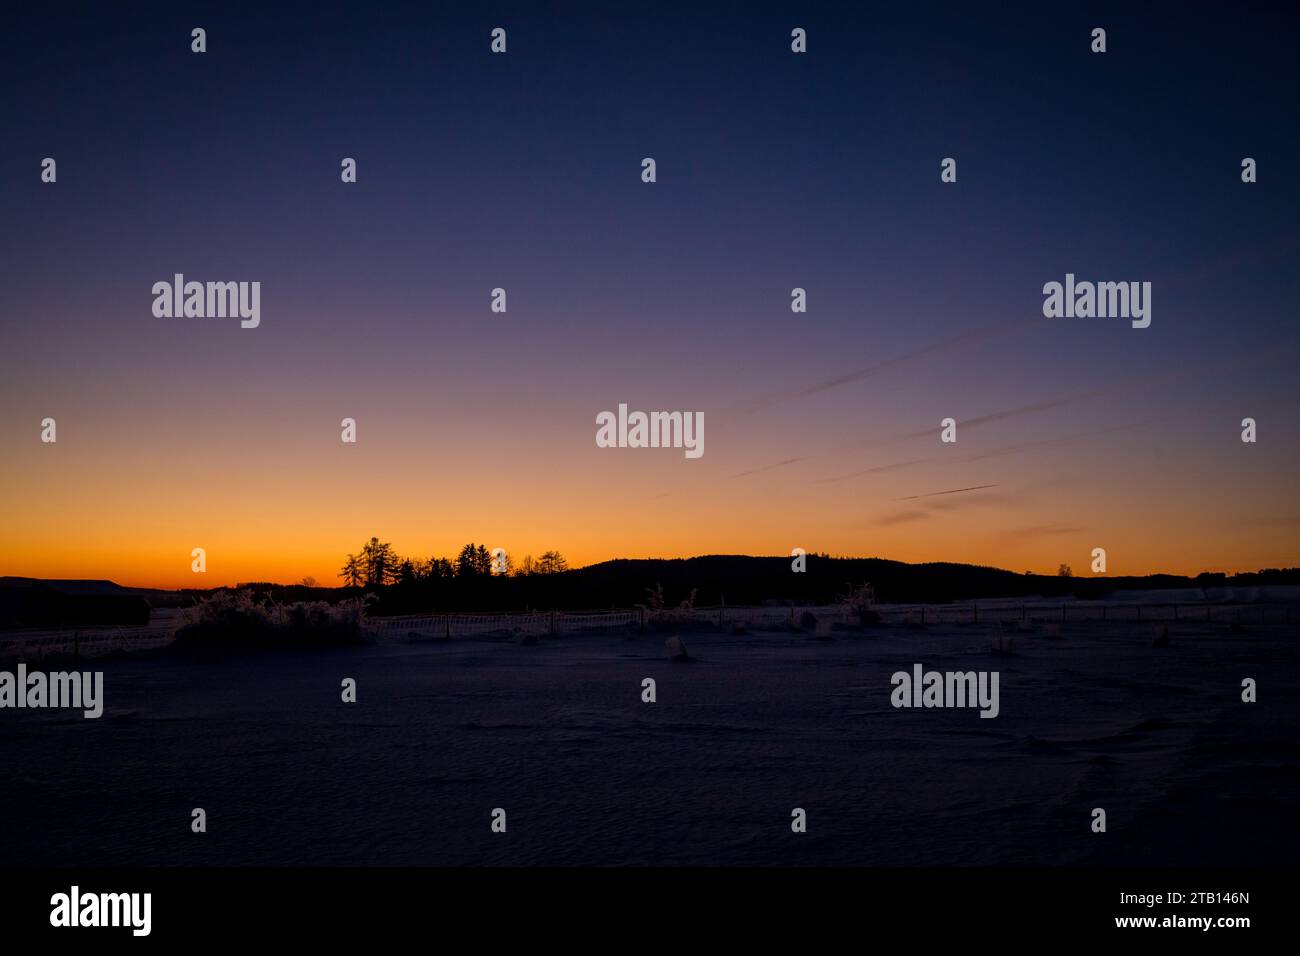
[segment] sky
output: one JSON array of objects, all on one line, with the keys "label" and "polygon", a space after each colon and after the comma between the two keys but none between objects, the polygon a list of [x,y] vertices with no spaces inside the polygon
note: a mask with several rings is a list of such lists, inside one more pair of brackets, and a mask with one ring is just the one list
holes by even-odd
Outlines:
[{"label": "sky", "polygon": [[[646,4],[627,14],[580,4],[234,5],[75,4],[0,20],[3,148],[0,152],[0,575],[110,579],[134,586],[209,586],[254,580],[335,582],[344,556],[375,534],[406,556],[451,555],[469,540],[519,556],[558,548],[575,567],[611,558],[806,551],[1088,574],[1093,548],[1105,548],[1111,575],[1300,566],[1296,308],[1300,255],[1296,11],[1279,4],[1200,10],[1062,5],[885,9],[826,4]],[[596,447],[596,415],[619,407],[703,412],[706,452]],[[154,316],[152,285],[179,272],[196,281],[260,281],[262,322]],[[1082,280],[1152,282],[1150,328],[1115,318],[1043,318],[1043,283]],[[507,53],[490,52],[490,30],[507,29]],[[807,30],[807,54],[790,52],[792,28]],[[342,158],[357,159],[357,183],[340,182]],[[191,53],[191,28],[207,30],[207,53]],[[1242,157],[1258,161],[1258,182],[1241,182]],[[42,158],[57,159],[57,182],[40,182]],[[957,159],[957,182],[940,182],[942,158]],[[1096,26],[1107,29],[1107,53],[1089,52]],[[791,312],[792,288],[807,290],[807,313]],[[194,547],[207,551],[207,574],[190,571]],[[1257,442],[1241,442],[1242,418],[1257,420]],[[489,309],[495,287],[507,289],[507,313]],[[957,420],[957,442],[939,441],[945,417]],[[655,158],[657,182],[641,182],[642,158]],[[339,440],[345,417],[357,421],[356,444]],[[57,421],[57,442],[40,441],[44,418]]]}]

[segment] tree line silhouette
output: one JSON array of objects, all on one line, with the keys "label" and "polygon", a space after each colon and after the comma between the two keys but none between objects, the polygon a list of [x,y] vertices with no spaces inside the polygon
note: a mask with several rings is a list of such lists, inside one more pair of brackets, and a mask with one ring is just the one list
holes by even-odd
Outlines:
[{"label": "tree line silhouette", "polygon": [[1234,586],[1300,583],[1300,569],[1260,571],[1240,574],[1206,573],[1194,577],[1169,575],[1076,577],[1053,573],[1019,573],[995,568],[947,563],[908,564],[877,558],[848,558],[809,553],[805,573],[792,572],[791,558],[720,555],[673,559],[617,559],[571,570],[558,552],[548,552],[537,560],[494,562],[491,550],[477,544],[466,544],[454,559],[432,558],[421,562],[397,557],[391,547],[373,537],[357,556],[349,555],[341,576],[355,583],[341,589],[340,597],[373,594],[368,613],[381,615],[457,610],[483,611],[582,610],[635,607],[648,604],[647,594],[661,590],[666,607],[688,599],[701,607],[748,604],[834,604],[864,581],[872,582],[877,600],[887,603],[938,602],[1021,596],[1098,598],[1110,590]]},{"label": "tree line silhouette", "polygon": [[398,556],[390,543],[372,537],[358,553],[348,553],[339,574],[347,588],[373,588],[393,586],[411,587],[440,580],[485,578],[493,576],[525,576],[555,574],[568,570],[567,560],[558,551],[548,550],[535,560],[531,554],[525,556],[517,567],[504,549],[488,550],[484,545],[471,542],[462,547],[454,560],[439,556],[424,559]]},{"label": "tree line silhouette", "polygon": [[[345,587],[322,586],[308,578],[296,584],[245,581],[232,588],[170,590],[126,588],[106,582],[68,582],[0,577],[0,628],[145,624],[153,607],[182,607],[216,591],[245,590],[281,605],[291,602],[366,599],[367,614],[396,614],[459,610],[486,611],[619,609],[659,603],[668,608],[687,600],[699,607],[746,604],[832,604],[865,580],[873,583],[876,600],[885,603],[938,602],[1021,596],[1098,598],[1115,589],[1206,588],[1300,585],[1300,568],[1268,569],[1242,573],[1206,572],[1193,577],[1172,575],[1072,577],[945,563],[911,564],[876,558],[849,558],[809,553],[806,573],[793,573],[790,558],[719,555],[669,559],[616,559],[569,571],[559,552],[549,551],[536,561],[526,558],[503,573],[493,571],[491,551],[476,544],[464,546],[455,559],[432,558],[418,562],[398,557],[390,546],[373,537],[358,555],[348,555],[342,574]],[[93,595],[66,588],[97,583],[105,586]]]}]

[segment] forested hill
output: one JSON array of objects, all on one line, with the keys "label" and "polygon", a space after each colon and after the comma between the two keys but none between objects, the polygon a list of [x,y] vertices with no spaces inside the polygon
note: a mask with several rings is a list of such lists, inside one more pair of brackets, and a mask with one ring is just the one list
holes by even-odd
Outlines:
[{"label": "forested hill", "polygon": [[[1040,596],[1098,598],[1110,591],[1300,584],[1300,569],[1268,570],[1238,574],[1207,573],[1192,577],[1170,575],[1083,577],[1018,573],[995,568],[951,563],[912,564],[876,558],[837,558],[811,554],[803,571],[792,570],[792,558],[716,555],[677,559],[617,559],[573,570],[502,576],[485,573],[465,573],[417,578],[377,587],[329,587],[260,583],[240,585],[279,603],[307,600],[337,601],[372,594],[371,612],[384,615],[450,610],[467,611],[579,610],[644,605],[674,607],[686,602],[701,606],[777,603],[830,604],[868,582],[879,603],[939,603],[985,598]],[[150,607],[183,606],[214,589],[171,591],[120,587],[108,581],[59,581],[0,577],[0,627],[39,627],[145,623]]]}]

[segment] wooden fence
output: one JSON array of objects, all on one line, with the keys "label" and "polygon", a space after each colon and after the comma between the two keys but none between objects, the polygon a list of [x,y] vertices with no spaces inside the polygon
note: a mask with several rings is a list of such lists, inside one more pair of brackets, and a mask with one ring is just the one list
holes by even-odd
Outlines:
[{"label": "wooden fence", "polygon": [[[485,613],[457,613],[370,618],[362,625],[368,638],[377,642],[398,643],[480,637],[532,637],[630,632],[671,629],[753,631],[856,625],[856,612],[844,605],[823,606],[722,606],[652,610],[632,608],[577,612]],[[873,608],[883,624],[921,626],[951,624],[992,626],[1009,622],[1171,622],[1276,625],[1300,624],[1300,614],[1291,604],[1125,603],[992,600],[922,605],[877,604]],[[152,650],[169,645],[175,636],[172,625],[0,632],[0,660],[39,659],[50,656],[78,658]]]}]

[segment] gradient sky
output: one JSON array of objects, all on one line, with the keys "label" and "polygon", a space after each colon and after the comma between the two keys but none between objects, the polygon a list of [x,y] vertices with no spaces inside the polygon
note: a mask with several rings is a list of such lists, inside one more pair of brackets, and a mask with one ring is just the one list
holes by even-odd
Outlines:
[{"label": "gradient sky", "polygon": [[[859,5],[654,4],[627,15],[571,4],[312,5],[84,5],[0,21],[3,148],[0,152],[0,574],[110,578],[129,585],[206,586],[250,580],[336,579],[343,555],[374,534],[416,557],[451,553],[469,539],[519,555],[557,547],[577,566],[613,557],[812,551],[1053,571],[1061,561],[1086,574],[1091,548],[1106,547],[1112,575],[1300,565],[1297,290],[1300,261],[1296,11],[1279,5],[1109,13],[1093,5],[864,11]],[[595,447],[595,415],[623,401],[633,409],[704,411],[705,455]],[[234,319],[154,318],[151,285],[179,271],[189,279],[261,281],[262,327],[243,331]],[[1079,279],[1152,281],[1152,327],[1136,331],[1124,319],[1042,319],[1043,282]],[[1108,54],[1088,52],[1091,27],[1108,28]],[[510,31],[506,56],[487,51],[492,27]],[[958,419],[958,443],[939,444],[939,419]],[[191,27],[207,28],[209,53],[189,53]],[[791,27],[808,29],[808,54],[789,52]],[[1240,183],[1241,157],[1258,159],[1259,183]],[[342,417],[359,421],[359,444],[339,442]],[[358,159],[358,184],[338,181],[342,157]],[[789,312],[793,286],[808,289],[808,314]],[[207,549],[209,574],[190,573],[191,548]],[[488,311],[494,286],[508,289],[509,313]],[[939,182],[942,157],[958,159],[958,183]],[[39,442],[43,417],[58,419],[58,444]],[[1239,441],[1244,416],[1258,419],[1258,444]],[[58,183],[38,181],[43,157],[57,158]],[[639,181],[644,156],[657,159],[658,183]]]}]

